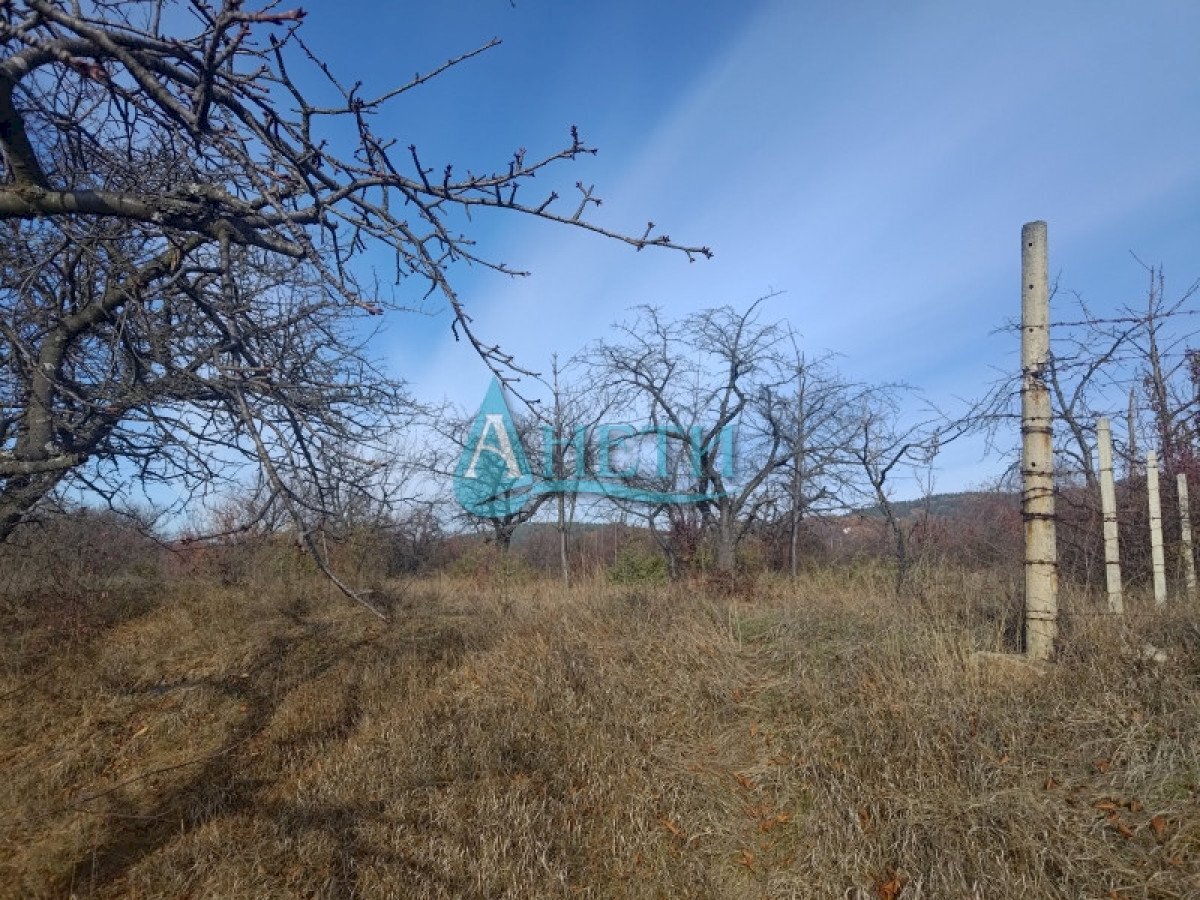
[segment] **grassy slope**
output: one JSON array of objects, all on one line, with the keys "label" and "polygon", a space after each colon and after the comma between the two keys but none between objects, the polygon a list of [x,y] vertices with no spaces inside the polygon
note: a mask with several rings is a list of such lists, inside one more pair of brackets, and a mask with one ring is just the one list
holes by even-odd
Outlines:
[{"label": "grassy slope", "polygon": [[[995,589],[987,577],[934,573],[913,602],[889,600],[886,575],[845,572],[763,583],[734,597],[685,586],[643,589],[588,583],[565,593],[556,584],[429,580],[396,586],[395,624],[383,625],[300,577],[269,587],[180,582],[150,595],[95,597],[83,606],[2,606],[4,663],[0,676],[0,892],[7,896],[724,897],[1195,897],[1200,870],[1200,643],[1196,612],[1136,617],[1127,632],[1091,614],[1077,616],[1060,664],[1041,676],[971,663],[970,650],[997,644]],[[1165,667],[1121,653],[1147,639],[1171,651]]]}]

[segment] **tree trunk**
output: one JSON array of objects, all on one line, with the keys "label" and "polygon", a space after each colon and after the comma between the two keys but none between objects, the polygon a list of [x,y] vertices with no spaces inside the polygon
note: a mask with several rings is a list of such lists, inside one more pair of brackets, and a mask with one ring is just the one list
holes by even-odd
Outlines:
[{"label": "tree trunk", "polygon": [[493,525],[495,543],[503,554],[507,555],[510,550],[516,526],[517,527],[516,523],[499,520],[494,520]]},{"label": "tree trunk", "polygon": [[568,545],[568,537],[566,513],[566,499],[563,493],[558,494],[558,519],[559,551],[561,574],[564,586],[569,586],[570,579],[569,574]]},{"label": "tree trunk", "polygon": [[798,575],[799,530],[802,513],[803,493],[803,461],[804,447],[803,436],[797,440],[797,445],[794,454],[790,504],[789,525],[789,561],[790,575],[794,580]]},{"label": "tree trunk", "polygon": [[904,590],[909,564],[908,546],[903,524],[896,515],[894,508],[883,491],[879,490],[877,495],[893,540],[893,546],[896,563],[895,592],[897,597],[901,596]]},{"label": "tree trunk", "polygon": [[799,519],[798,510],[793,509],[791,515],[790,527],[789,560],[790,576],[794,579],[798,577],[798,549],[799,527]]},{"label": "tree trunk", "polygon": [[716,547],[716,567],[719,572],[732,573],[736,566],[736,545],[737,541],[736,524],[731,510],[726,507],[722,507],[719,514]]},{"label": "tree trunk", "polygon": [[1129,391],[1129,398],[1127,416],[1127,466],[1126,477],[1131,480],[1137,473],[1139,458],[1137,439],[1137,423],[1135,393],[1135,388],[1131,387]]},{"label": "tree trunk", "polygon": [[0,545],[5,542],[34,506],[46,496],[62,479],[64,472],[55,472],[34,476],[10,477],[0,489]]}]

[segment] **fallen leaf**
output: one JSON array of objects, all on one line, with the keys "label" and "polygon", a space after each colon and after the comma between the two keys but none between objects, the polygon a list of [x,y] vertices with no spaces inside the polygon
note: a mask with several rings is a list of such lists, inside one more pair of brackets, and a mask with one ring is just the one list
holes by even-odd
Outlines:
[{"label": "fallen leaf", "polygon": [[759,824],[759,830],[764,833],[769,832],[777,826],[789,822],[791,818],[790,814],[784,813],[780,813],[776,815],[767,817],[762,819]]},{"label": "fallen leaf", "polygon": [[660,823],[668,832],[677,837],[684,838],[685,834],[681,828],[669,818],[664,816],[659,819]]},{"label": "fallen leaf", "polygon": [[1144,810],[1144,806],[1138,799],[1132,799],[1127,804],[1130,811],[1136,814]]},{"label": "fallen leaf", "polygon": [[1165,835],[1167,822],[1164,816],[1160,814],[1153,817],[1149,822],[1157,840],[1161,841]]},{"label": "fallen leaf", "polygon": [[1105,800],[1094,803],[1093,805],[1095,809],[1106,812],[1113,813],[1119,808],[1117,804],[1111,801]]},{"label": "fallen leaf", "polygon": [[754,866],[754,854],[748,849],[743,848],[740,853],[739,864],[749,869],[753,870]]},{"label": "fallen leaf", "polygon": [[1110,770],[1111,766],[1111,761],[1107,759],[1095,759],[1092,764],[1097,773],[1104,774]]},{"label": "fallen leaf", "polygon": [[749,728],[749,733],[752,737],[757,735],[759,731],[759,727],[757,723],[752,723]]},{"label": "fallen leaf", "polygon": [[1059,786],[1059,783],[1052,776],[1048,776],[1044,783],[1044,790],[1051,790]]},{"label": "fallen leaf", "polygon": [[753,789],[756,786],[752,779],[740,773],[734,773],[734,777],[742,788],[749,790]]},{"label": "fallen leaf", "polygon": [[1118,817],[1114,814],[1109,818],[1109,822],[1115,830],[1127,839],[1134,838],[1134,832]]},{"label": "fallen leaf", "polygon": [[876,881],[874,888],[877,897],[881,900],[896,900],[900,895],[903,890],[905,883],[897,873],[893,873],[885,880]]}]

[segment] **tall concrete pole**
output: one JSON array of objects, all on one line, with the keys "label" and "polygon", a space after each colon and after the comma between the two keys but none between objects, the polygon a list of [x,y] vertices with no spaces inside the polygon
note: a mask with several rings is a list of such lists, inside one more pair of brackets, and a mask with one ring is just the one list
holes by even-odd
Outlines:
[{"label": "tall concrete pole", "polygon": [[1051,399],[1045,376],[1050,362],[1047,226],[1043,220],[1024,224],[1022,231],[1022,469],[1023,483],[1022,506],[1025,534],[1025,634],[1026,654],[1032,660],[1047,660],[1052,657],[1057,633],[1057,567],[1054,502]]},{"label": "tall concrete pole", "polygon": [[1157,607],[1165,606],[1166,596],[1165,565],[1163,545],[1161,510],[1157,456],[1156,451],[1148,451],[1146,455],[1146,466],[1147,488],[1151,539],[1154,599]]},{"label": "tall concrete pole", "polygon": [[1196,597],[1196,579],[1195,560],[1193,548],[1188,483],[1186,473],[1177,473],[1177,489],[1181,530],[1181,541],[1180,550],[1187,596],[1190,601]]},{"label": "tall concrete pole", "polygon": [[1108,602],[1110,613],[1123,614],[1123,599],[1119,553],[1119,538],[1115,496],[1111,427],[1107,417],[1099,417],[1097,424],[1100,488],[1103,519],[1103,530]]}]

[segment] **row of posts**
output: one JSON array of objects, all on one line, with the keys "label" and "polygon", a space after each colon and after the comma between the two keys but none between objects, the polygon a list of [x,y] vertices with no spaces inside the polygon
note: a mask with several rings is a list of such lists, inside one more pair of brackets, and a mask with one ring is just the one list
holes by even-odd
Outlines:
[{"label": "row of posts", "polygon": [[[1022,227],[1022,318],[1021,322],[1022,410],[1022,510],[1025,533],[1025,629],[1027,657],[1036,660],[1052,659],[1057,632],[1057,560],[1054,500],[1051,396],[1046,377],[1051,363],[1050,344],[1047,226],[1044,220],[1027,223]],[[1124,612],[1113,470],[1111,427],[1106,417],[1098,420],[1098,441],[1108,602],[1111,613]],[[1147,453],[1147,487],[1151,535],[1154,600],[1158,608],[1166,604],[1166,581],[1157,457],[1153,451]],[[1189,597],[1195,597],[1196,579],[1186,475],[1180,473],[1177,478],[1184,578]]]},{"label": "row of posts", "polygon": [[[1111,429],[1108,418],[1100,417],[1097,426],[1107,594],[1110,613],[1124,613],[1115,494]],[[1157,608],[1166,604],[1166,579],[1162,529],[1162,516],[1157,455],[1151,451],[1146,454],[1146,471],[1152,558],[1154,601]],[[1196,576],[1190,515],[1189,492],[1186,474],[1179,473],[1176,480],[1180,522],[1180,552],[1187,596],[1194,597],[1196,590]]]}]

